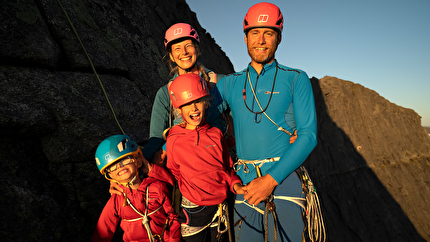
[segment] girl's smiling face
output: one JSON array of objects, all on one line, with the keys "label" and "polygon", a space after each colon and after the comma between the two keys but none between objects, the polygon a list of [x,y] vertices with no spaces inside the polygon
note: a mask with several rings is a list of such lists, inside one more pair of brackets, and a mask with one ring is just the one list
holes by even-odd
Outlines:
[{"label": "girl's smiling face", "polygon": [[204,119],[205,111],[205,110],[208,106],[207,101],[201,98],[197,100],[184,105],[180,107],[180,111],[182,115],[182,117],[186,123],[186,129],[194,129],[202,123]]},{"label": "girl's smiling face", "polygon": [[[134,157],[129,156],[129,157],[124,158],[116,162],[106,169],[108,171],[109,175],[112,179],[121,183],[126,183],[132,180],[135,175],[137,171],[136,161]],[[109,171],[111,166],[112,167],[116,167],[116,169],[112,171]]]}]

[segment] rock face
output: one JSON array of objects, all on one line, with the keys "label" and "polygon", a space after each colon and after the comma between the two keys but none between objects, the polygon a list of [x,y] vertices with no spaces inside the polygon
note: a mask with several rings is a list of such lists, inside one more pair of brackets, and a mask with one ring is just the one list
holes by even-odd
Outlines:
[{"label": "rock face", "polygon": [[[2,1],[0,9],[0,130],[1,206],[0,238],[4,241],[87,241],[91,238],[98,217],[108,197],[108,182],[99,174],[94,161],[94,153],[99,142],[110,135],[122,133],[116,121],[126,133],[143,146],[148,137],[149,122],[153,99],[158,88],[165,84],[169,77],[167,65],[162,59],[166,53],[162,43],[164,32],[175,20],[186,21],[196,27],[200,35],[202,51],[199,62],[219,73],[232,73],[234,68],[225,54],[212,38],[199,24],[194,14],[183,0],[137,1],[92,0],[60,1],[73,25],[73,30],[58,2],[43,0]],[[329,241],[430,241],[430,214],[425,201],[429,201],[430,138],[420,124],[420,117],[412,110],[403,108],[389,102],[373,91],[356,84],[330,77],[312,79],[318,114],[318,145],[305,163],[316,185],[321,201]],[[83,43],[104,88],[104,94],[79,41]],[[120,232],[114,240],[121,241]],[[74,28],[79,36],[79,40],[74,34]]]},{"label": "rock face", "polygon": [[430,140],[420,121],[420,117],[412,110],[400,107],[386,100],[375,92],[357,84],[332,77],[325,77],[320,80],[313,77],[312,81],[318,114],[318,144],[306,163],[319,192],[323,204],[329,241],[430,241],[429,211],[426,203],[429,199]]}]

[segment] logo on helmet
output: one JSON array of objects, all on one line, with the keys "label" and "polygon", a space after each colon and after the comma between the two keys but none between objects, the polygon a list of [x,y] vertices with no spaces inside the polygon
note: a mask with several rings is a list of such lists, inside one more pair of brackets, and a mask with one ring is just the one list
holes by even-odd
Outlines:
[{"label": "logo on helmet", "polygon": [[263,22],[261,23],[266,23],[268,21],[269,17],[270,16],[266,14],[262,14],[258,16],[258,20],[256,20],[260,23]]},{"label": "logo on helmet", "polygon": [[182,34],[183,30],[182,28],[179,28],[175,29],[173,34],[175,35],[179,35]]},{"label": "logo on helmet", "polygon": [[188,93],[187,95],[187,99],[190,99],[192,97],[192,93]]}]

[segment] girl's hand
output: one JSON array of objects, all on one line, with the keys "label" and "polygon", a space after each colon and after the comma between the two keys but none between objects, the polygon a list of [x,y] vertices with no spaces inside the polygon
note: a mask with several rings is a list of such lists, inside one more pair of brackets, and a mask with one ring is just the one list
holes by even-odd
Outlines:
[{"label": "girl's hand", "polygon": [[238,194],[245,194],[246,191],[245,186],[241,185],[239,184],[241,183],[236,183],[236,185],[235,183],[233,187],[234,191]]}]

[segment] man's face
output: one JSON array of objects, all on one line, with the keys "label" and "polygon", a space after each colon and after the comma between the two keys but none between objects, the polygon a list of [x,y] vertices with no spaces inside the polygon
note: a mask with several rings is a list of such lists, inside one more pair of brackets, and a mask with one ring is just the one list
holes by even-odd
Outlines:
[{"label": "man's face", "polygon": [[262,64],[270,63],[274,60],[277,47],[281,40],[280,36],[278,36],[278,32],[270,28],[254,28],[249,31],[245,36],[245,43],[247,44],[248,52],[252,60],[251,63]]}]

